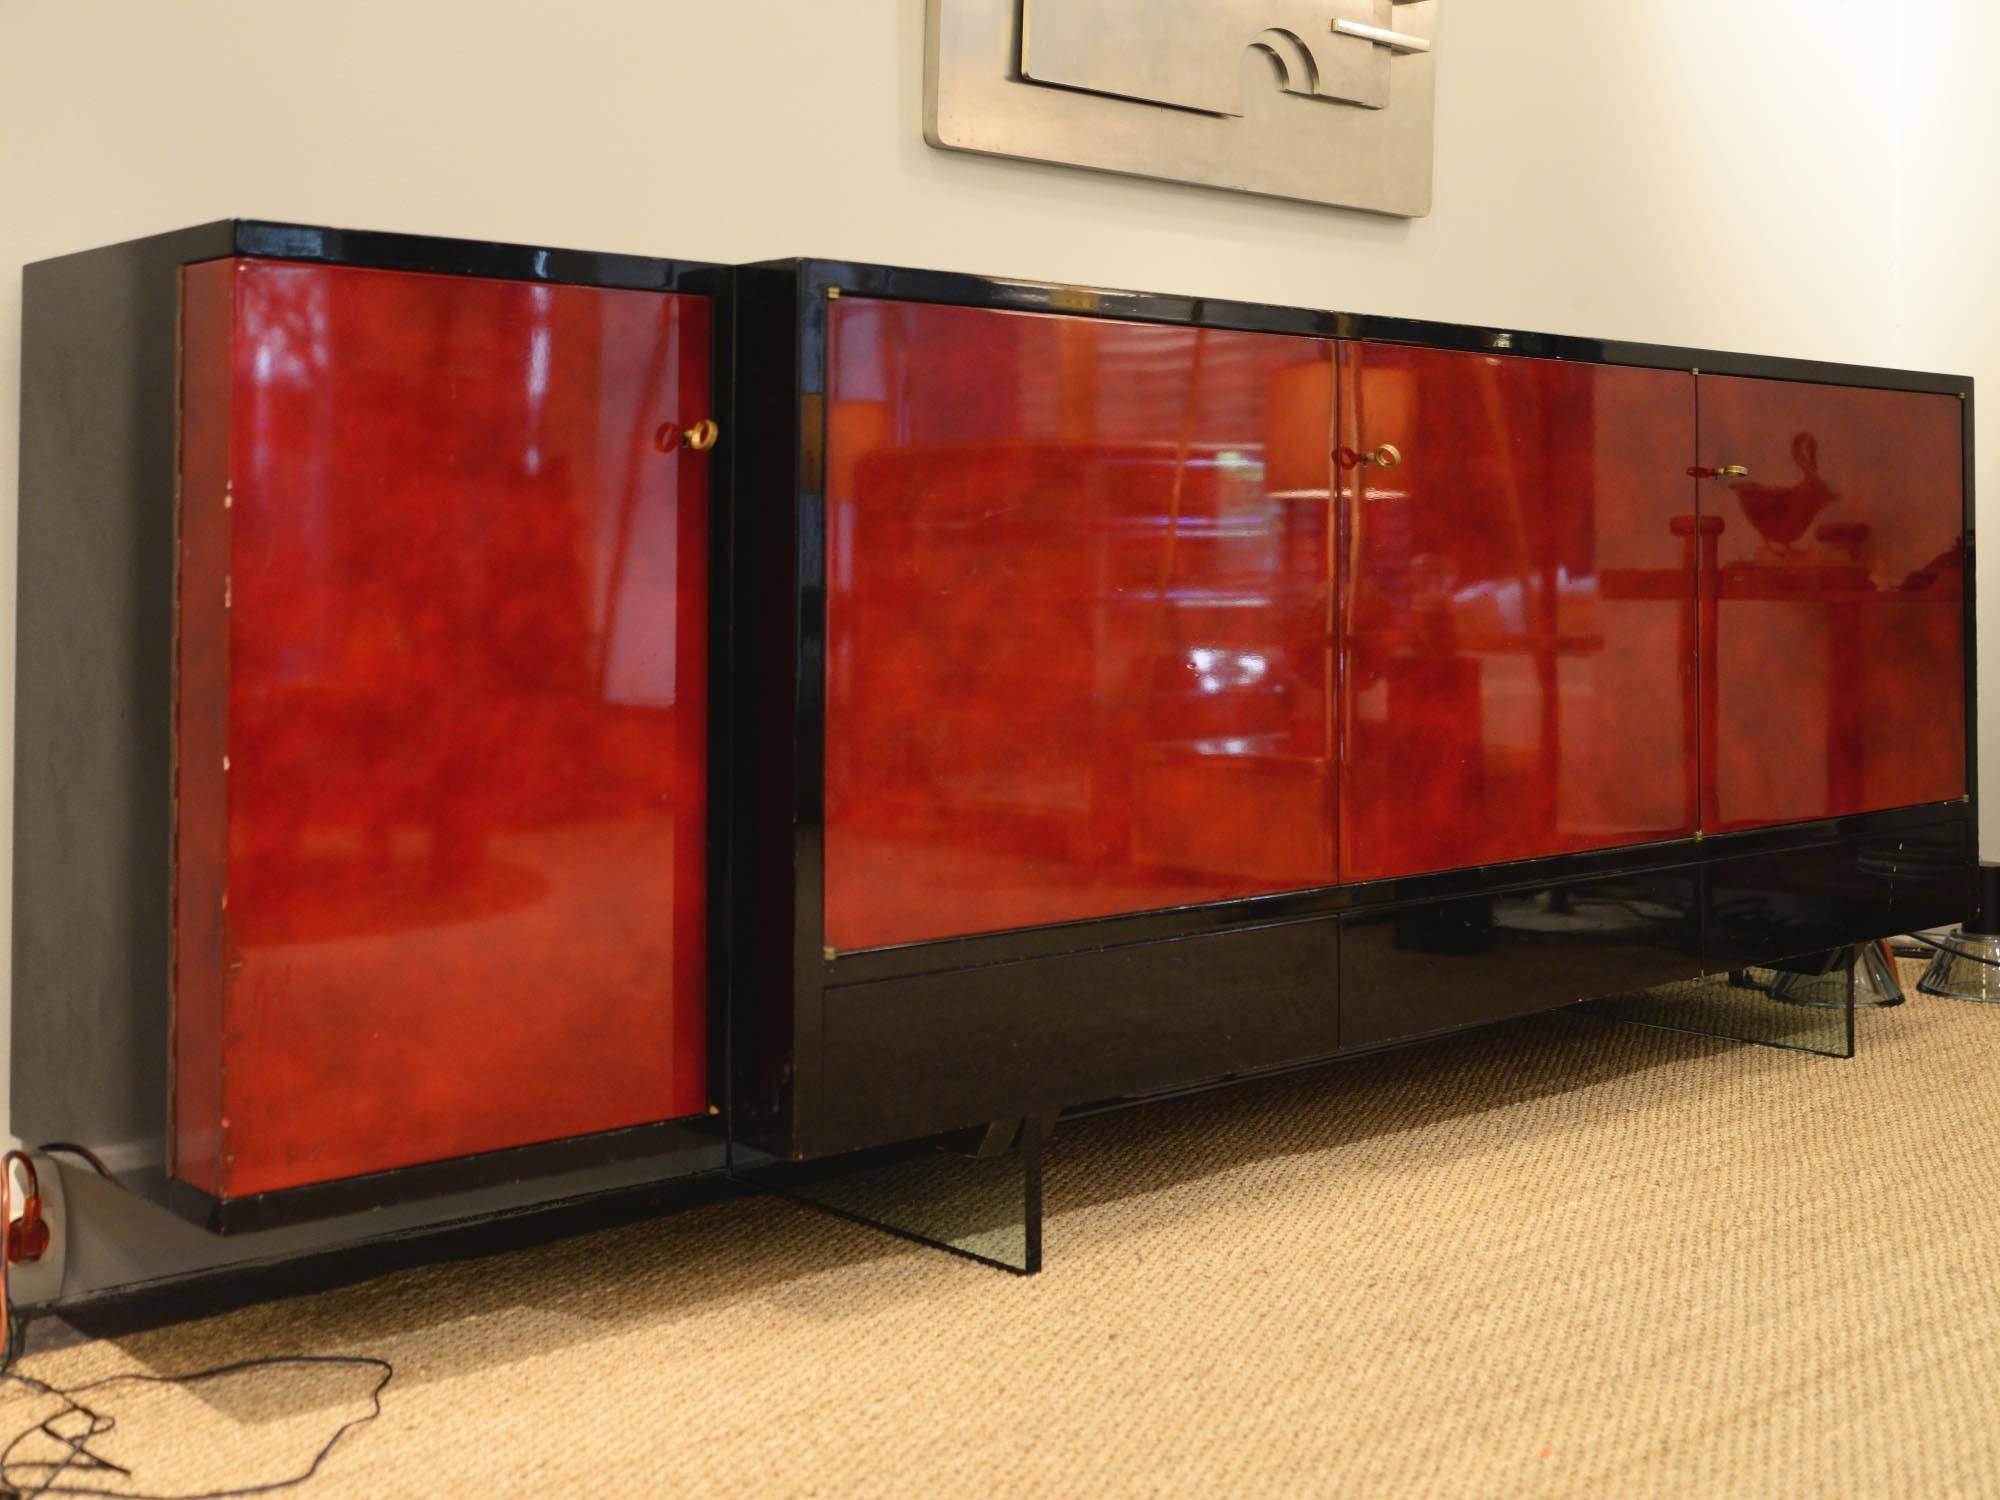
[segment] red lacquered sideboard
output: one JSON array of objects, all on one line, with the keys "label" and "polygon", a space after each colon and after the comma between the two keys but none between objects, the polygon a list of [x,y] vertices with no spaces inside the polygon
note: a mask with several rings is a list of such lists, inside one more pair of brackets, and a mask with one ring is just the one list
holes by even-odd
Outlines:
[{"label": "red lacquered sideboard", "polygon": [[122,1146],[146,1161],[127,1183],[214,1230],[242,1231],[394,1205],[437,1224],[520,1209],[977,1130],[981,1148],[1034,1139],[1056,1115],[1331,1060],[1578,1001],[1779,962],[1964,916],[1976,862],[1968,381],[1955,377],[825,261],[740,267],[234,220],[33,265],[25,279],[12,1125],[22,1138]]},{"label": "red lacquered sideboard", "polygon": [[740,271],[744,423],[793,438],[744,455],[738,490],[756,523],[737,538],[747,585],[764,597],[741,658],[759,680],[759,770],[742,900],[766,918],[739,992],[738,1130],[773,1152],[800,1158],[1151,1094],[1354,1053],[1597,996],[1664,985],[1956,919],[1969,899],[1972,853],[1968,382],[1951,377],[808,260]]}]

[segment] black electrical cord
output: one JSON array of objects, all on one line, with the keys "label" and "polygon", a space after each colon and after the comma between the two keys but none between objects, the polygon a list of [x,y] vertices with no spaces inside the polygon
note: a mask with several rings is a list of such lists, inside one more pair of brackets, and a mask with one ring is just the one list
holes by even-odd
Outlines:
[{"label": "black electrical cord", "polygon": [[[0,1494],[15,1500],[51,1495],[104,1497],[108,1500],[232,1500],[290,1489],[313,1479],[345,1434],[380,1417],[383,1392],[395,1375],[390,1362],[373,1356],[311,1355],[303,1354],[251,1358],[181,1375],[117,1374],[64,1390],[14,1371],[0,1372],[0,1378],[63,1403],[63,1410],[30,1424],[0,1448]],[[59,1483],[65,1474],[108,1473],[130,1478],[131,1471],[91,1452],[89,1442],[114,1430],[117,1419],[87,1406],[79,1396],[120,1384],[189,1385],[251,1370],[295,1366],[332,1366],[376,1370],[380,1376],[369,1394],[370,1410],[338,1427],[302,1472],[290,1478],[224,1490],[166,1495],[125,1488],[98,1488],[85,1483]],[[69,1449],[61,1460],[29,1460],[16,1457],[19,1447],[39,1433]],[[78,1433],[58,1432],[58,1425],[71,1417],[82,1417],[86,1429]]]},{"label": "black electrical cord", "polygon": [[[345,1434],[380,1417],[382,1394],[395,1373],[392,1364],[378,1357],[299,1354],[251,1358],[180,1375],[129,1373],[109,1376],[64,1390],[12,1369],[24,1343],[25,1321],[13,1316],[7,1273],[9,1257],[0,1253],[0,1379],[61,1403],[63,1408],[25,1427],[0,1447],[0,1500],[25,1500],[54,1495],[103,1497],[107,1500],[232,1500],[294,1488],[313,1478]],[[116,1429],[116,1419],[78,1400],[81,1395],[121,1384],[191,1385],[251,1370],[292,1366],[331,1366],[376,1370],[380,1376],[369,1393],[369,1411],[340,1425],[299,1474],[282,1480],[221,1490],[159,1496],[129,1488],[105,1489],[85,1483],[61,1482],[66,1474],[109,1473],[130,1481],[131,1471],[92,1452],[89,1443]],[[40,1202],[32,1160],[23,1152],[10,1152],[0,1174],[0,1234],[10,1235],[38,1216],[38,1210],[17,1225],[12,1218],[12,1164],[18,1157],[28,1178],[30,1206]],[[53,1142],[38,1148],[45,1153],[63,1152],[76,1155],[113,1184],[118,1180],[96,1153],[75,1143]],[[68,1450],[60,1460],[19,1459],[18,1448],[39,1433]],[[83,1430],[64,1432],[57,1428],[69,1418],[81,1418]]]},{"label": "black electrical cord", "polygon": [[73,1142],[57,1141],[43,1144],[36,1148],[38,1154],[66,1154],[75,1156],[86,1162],[102,1177],[116,1184],[118,1179],[101,1157],[88,1147]]}]

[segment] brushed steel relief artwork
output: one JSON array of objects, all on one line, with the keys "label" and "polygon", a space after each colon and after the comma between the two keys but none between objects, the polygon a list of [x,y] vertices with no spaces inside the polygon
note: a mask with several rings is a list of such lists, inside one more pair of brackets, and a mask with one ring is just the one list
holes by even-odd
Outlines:
[{"label": "brushed steel relief artwork", "polygon": [[1413,217],[1430,211],[1437,0],[928,0],[926,136],[937,147],[1035,159]]}]

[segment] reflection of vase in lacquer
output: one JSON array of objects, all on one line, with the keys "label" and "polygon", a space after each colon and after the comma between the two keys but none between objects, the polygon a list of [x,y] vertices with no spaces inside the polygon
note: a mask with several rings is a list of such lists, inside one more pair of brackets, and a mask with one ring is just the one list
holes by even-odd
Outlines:
[{"label": "reflection of vase in lacquer", "polygon": [[1819,515],[1839,497],[1818,472],[1818,439],[1810,432],[1799,432],[1793,439],[1791,453],[1803,477],[1791,485],[1760,484],[1746,480],[1731,486],[1752,525],[1764,539],[1763,556],[1775,559],[1792,559],[1800,555],[1796,545]]}]

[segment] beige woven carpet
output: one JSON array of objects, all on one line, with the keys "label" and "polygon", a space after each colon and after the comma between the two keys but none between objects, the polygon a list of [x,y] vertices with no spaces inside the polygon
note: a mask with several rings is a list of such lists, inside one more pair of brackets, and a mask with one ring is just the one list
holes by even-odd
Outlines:
[{"label": "beige woven carpet", "polygon": [[[496,1261],[437,1268],[133,1339],[36,1356],[27,1368],[62,1384],[128,1368],[169,1372],[264,1352],[368,1352],[395,1362],[381,1420],[350,1433],[303,1495],[1090,1495],[1099,1494],[1940,1496],[2000,1493],[2000,1010],[1918,997],[1899,1010],[1862,1016],[1860,1058],[1847,1063],[1555,1015],[1302,1077],[1065,1126],[1051,1162],[1048,1271],[1030,1282],[928,1252],[778,1201],[741,1201]],[[367,1376],[336,1370],[229,1380],[199,1391],[107,1391],[120,1426],[97,1445],[153,1494],[252,1484],[290,1472],[362,1403]],[[127,1482],[102,1471],[63,1478],[115,1490]]]}]

